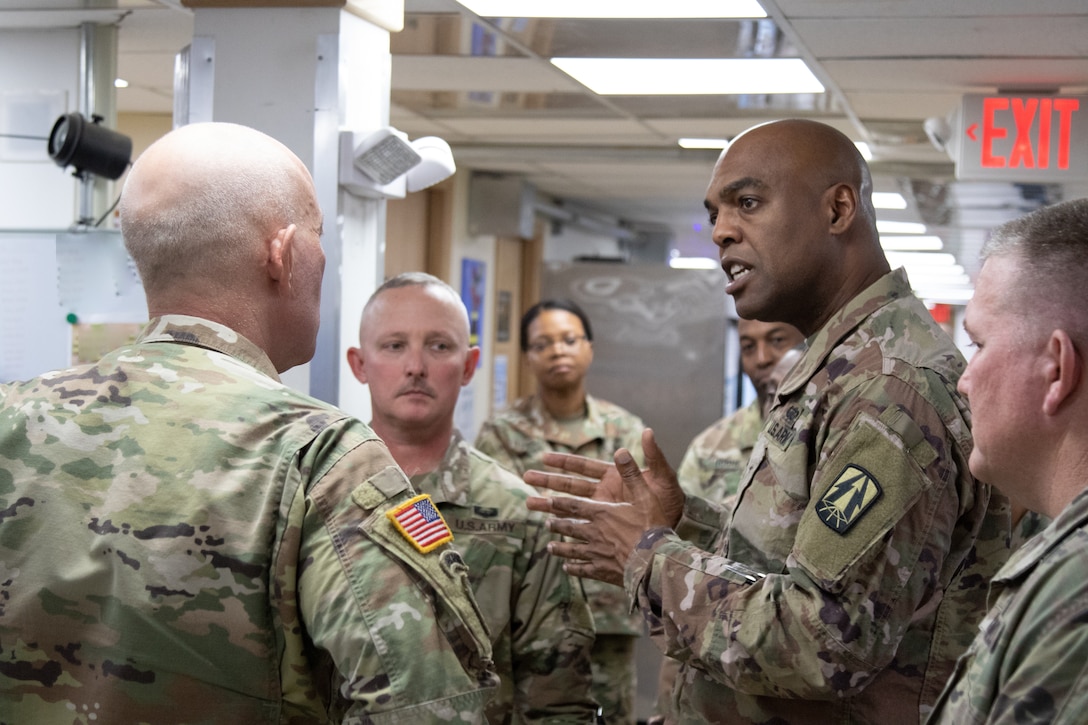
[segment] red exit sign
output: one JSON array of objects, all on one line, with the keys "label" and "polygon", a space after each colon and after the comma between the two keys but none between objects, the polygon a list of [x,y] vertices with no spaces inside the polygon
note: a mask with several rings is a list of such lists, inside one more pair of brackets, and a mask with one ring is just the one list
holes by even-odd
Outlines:
[{"label": "red exit sign", "polygon": [[1011,181],[1059,182],[1064,180],[1088,178],[1088,96],[981,94],[964,96],[961,111],[960,135],[956,163],[956,177],[962,179],[997,179]]}]

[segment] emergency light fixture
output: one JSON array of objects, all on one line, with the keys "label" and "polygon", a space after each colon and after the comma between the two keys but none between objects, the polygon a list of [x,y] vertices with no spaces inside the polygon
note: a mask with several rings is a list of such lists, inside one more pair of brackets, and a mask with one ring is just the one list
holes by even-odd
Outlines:
[{"label": "emergency light fixture", "polygon": [[410,142],[407,135],[390,126],[366,135],[356,132],[342,131],[340,139],[340,184],[354,195],[372,198],[403,198],[406,193],[422,190],[449,178],[456,170],[452,152],[447,142],[435,136],[422,137]]}]

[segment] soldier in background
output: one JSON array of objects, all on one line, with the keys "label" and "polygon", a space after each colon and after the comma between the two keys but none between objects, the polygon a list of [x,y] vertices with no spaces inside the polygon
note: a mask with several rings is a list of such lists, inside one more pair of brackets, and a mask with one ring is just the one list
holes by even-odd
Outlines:
[{"label": "soldier in background", "polygon": [[[420,537],[400,532],[393,521],[418,512],[410,484],[371,429],[337,409],[282,385],[277,374],[312,358],[316,342],[323,268],[322,215],[309,172],[299,159],[278,141],[241,125],[210,123],[184,126],[150,145],[130,170],[119,205],[123,237],[144,284],[151,319],[138,339],[91,364],[0,387],[0,699],[5,723],[168,723],[482,722],[485,703],[497,684],[485,625],[478,615],[462,560],[448,545],[422,551]],[[436,517],[432,534],[445,527]]]},{"label": "soldier in background", "polygon": [[958,386],[971,404],[975,445],[970,456],[971,472],[1007,494],[1015,505],[1054,518],[1049,528],[1027,541],[991,582],[991,608],[971,648],[960,661],[929,722],[936,724],[1013,723],[1084,723],[1088,709],[1088,583],[1088,345],[1088,198],[1048,206],[996,229],[982,248],[983,265],[965,315],[965,328],[976,350]]},{"label": "soldier in background", "polygon": [[757,126],[736,137],[715,165],[705,201],[731,296],[741,317],[788,321],[806,335],[809,347],[780,387],[731,510],[683,493],[649,431],[642,436],[647,468],[643,473],[625,450],[615,455],[615,466],[553,453],[544,462],[596,480],[533,472],[524,477],[533,485],[589,497],[531,498],[530,508],[559,514],[549,525],[569,538],[552,546],[572,573],[624,584],[665,654],[683,662],[672,700],[679,722],[780,723],[915,723],[923,721],[985,612],[986,584],[1008,556],[1009,502],[972,477],[966,463],[972,446],[966,402],[955,389],[965,361],[912,290],[903,270],[891,271],[877,238],[868,167],[849,138],[827,125],[807,120],[784,120]]},{"label": "soldier in background", "polygon": [[453,419],[460,389],[472,380],[480,353],[479,347],[470,347],[468,313],[455,291],[439,279],[423,273],[406,273],[388,280],[376,290],[364,308],[360,326],[360,346],[347,351],[348,362],[357,379],[369,387],[373,412],[372,426],[420,493],[429,494],[453,531],[455,547],[466,559],[476,598],[492,636],[495,664],[501,680],[498,695],[487,705],[489,723],[593,723],[598,705],[589,696],[593,621],[580,585],[563,571],[561,560],[546,553],[547,544],[557,538],[545,528],[543,515],[526,510],[525,501],[534,491],[522,480],[470,446],[454,427]]},{"label": "soldier in background", "polygon": [[763,387],[765,392],[762,402],[762,414],[765,419],[775,403],[778,389],[801,358],[805,350],[805,346],[803,342],[786,351],[779,359],[765,380]]},{"label": "soldier in background", "polygon": [[712,424],[692,440],[677,471],[679,483],[686,492],[714,501],[723,501],[736,492],[743,472],[764,423],[764,411],[773,395],[767,388],[770,377],[780,359],[793,347],[804,342],[804,337],[793,325],[738,319],[737,326],[741,357],[741,368],[756,390],[756,399],[746,406]]},{"label": "soldier in background", "polygon": [[[531,307],[520,321],[520,346],[538,383],[538,393],[515,401],[510,407],[484,423],[476,439],[476,447],[519,475],[531,470],[544,469],[543,455],[552,450],[608,461],[620,447],[629,449],[641,460],[639,439],[645,426],[637,416],[615,404],[588,395],[584,379],[593,360],[593,331],[587,315],[571,300],[544,300]],[[606,722],[617,725],[633,725],[636,683],[635,640],[644,633],[640,616],[631,613],[622,588],[594,581],[584,583],[594,617],[596,636],[592,658],[594,698],[601,704]]]}]

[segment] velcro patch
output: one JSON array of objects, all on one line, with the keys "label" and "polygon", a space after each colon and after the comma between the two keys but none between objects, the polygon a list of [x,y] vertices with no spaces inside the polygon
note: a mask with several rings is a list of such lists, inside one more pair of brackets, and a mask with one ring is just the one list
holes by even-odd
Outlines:
[{"label": "velcro patch", "polygon": [[883,490],[875,477],[860,466],[849,464],[841,472],[816,506],[816,512],[822,522],[840,535],[845,534],[882,495]]},{"label": "velcro patch", "polygon": [[443,544],[452,541],[454,536],[429,495],[421,494],[390,511],[386,512],[387,516],[406,539],[421,553],[428,553]]},{"label": "velcro patch", "polygon": [[765,430],[767,435],[782,449],[787,448],[793,441],[796,436],[796,424],[801,415],[801,408],[795,404],[790,404],[785,411],[774,416],[767,424]]}]

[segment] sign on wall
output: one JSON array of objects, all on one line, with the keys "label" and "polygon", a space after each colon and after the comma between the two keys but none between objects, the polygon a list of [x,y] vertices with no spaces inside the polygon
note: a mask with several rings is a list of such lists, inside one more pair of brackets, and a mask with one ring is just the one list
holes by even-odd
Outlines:
[{"label": "sign on wall", "polygon": [[1040,94],[970,94],[962,98],[960,134],[956,164],[957,179],[1045,182],[1088,179],[1088,96],[1071,96]]}]

